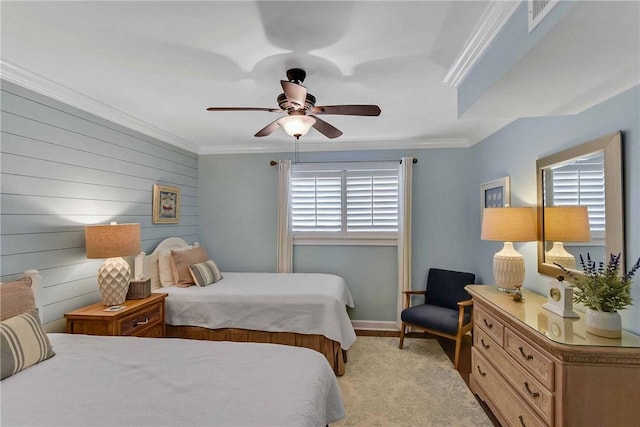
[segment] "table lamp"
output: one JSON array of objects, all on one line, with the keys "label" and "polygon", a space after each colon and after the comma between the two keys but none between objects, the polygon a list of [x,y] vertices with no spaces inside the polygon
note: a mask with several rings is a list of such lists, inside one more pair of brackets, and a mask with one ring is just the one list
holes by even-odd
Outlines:
[{"label": "table lamp", "polygon": [[518,294],[525,277],[525,268],[524,257],[514,249],[512,242],[524,242],[537,240],[536,223],[536,217],[534,208],[526,207],[520,208],[507,207],[503,208],[485,208],[483,212],[481,235],[481,240],[504,241],[503,249],[494,255],[493,262],[493,272],[497,286],[500,291],[512,294]]},{"label": "table lamp", "polygon": [[103,304],[109,306],[121,304],[125,301],[131,275],[131,269],[129,265],[122,257],[136,255],[140,252],[140,224],[117,224],[113,222],[109,225],[91,225],[85,226],[85,233],[86,255],[88,259],[106,259],[99,269],[97,278]]},{"label": "table lamp", "polygon": [[586,206],[561,206],[557,207],[548,207],[544,208],[544,240],[549,241],[553,241],[553,247],[545,253],[545,263],[558,264],[566,268],[576,268],[576,262],[575,257],[564,249],[563,242],[586,242],[591,240],[589,223],[588,210]]}]

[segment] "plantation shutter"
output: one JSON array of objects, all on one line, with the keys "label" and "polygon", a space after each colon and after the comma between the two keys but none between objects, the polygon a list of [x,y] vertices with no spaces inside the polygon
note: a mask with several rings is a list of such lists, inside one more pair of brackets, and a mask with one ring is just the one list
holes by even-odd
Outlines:
[{"label": "plantation shutter", "polygon": [[399,179],[397,171],[382,170],[384,171],[347,171],[346,182],[347,214],[347,231],[398,231],[398,187]]},{"label": "plantation shutter", "polygon": [[339,232],[342,227],[341,211],[342,199],[342,172],[330,172],[315,171],[311,172],[295,172],[292,176],[291,189],[292,231],[318,231]]},{"label": "plantation shutter", "polygon": [[349,233],[356,233],[361,237],[365,233],[398,232],[398,221],[399,163],[388,163],[364,164],[353,163],[322,165],[326,169],[319,169],[319,165],[298,165],[293,168],[291,182],[291,209],[292,229],[294,233],[323,232],[345,236]]},{"label": "plantation shutter", "polygon": [[552,171],[553,201],[553,206],[587,206],[591,231],[597,235],[605,230],[606,223],[605,211],[604,154],[602,152],[585,159],[580,159],[569,165],[564,165]]}]

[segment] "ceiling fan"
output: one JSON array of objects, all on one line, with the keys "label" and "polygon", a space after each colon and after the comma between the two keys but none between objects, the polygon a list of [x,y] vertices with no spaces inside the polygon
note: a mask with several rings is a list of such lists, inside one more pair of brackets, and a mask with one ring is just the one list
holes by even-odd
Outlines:
[{"label": "ceiling fan", "polygon": [[262,137],[272,134],[280,125],[290,135],[298,139],[303,136],[313,127],[328,138],[332,139],[340,136],[344,133],[325,121],[317,117],[317,115],[331,114],[340,115],[367,116],[379,116],[382,110],[376,105],[349,105],[315,106],[316,100],[315,96],[307,92],[306,87],[301,84],[306,76],[306,72],[298,68],[293,68],[286,71],[288,81],[280,80],[284,92],[277,97],[279,108],[241,107],[208,107],[207,111],[264,111],[288,114],[272,122],[256,133],[255,137]]}]

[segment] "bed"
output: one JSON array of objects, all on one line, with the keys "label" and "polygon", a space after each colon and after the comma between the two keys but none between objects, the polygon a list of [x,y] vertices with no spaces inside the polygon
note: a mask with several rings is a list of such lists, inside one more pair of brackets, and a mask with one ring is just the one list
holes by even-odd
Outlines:
[{"label": "bed", "polygon": [[151,279],[151,286],[154,291],[168,293],[166,304],[167,336],[172,337],[207,340],[274,343],[309,348],[323,354],[337,375],[345,373],[346,351],[355,341],[356,335],[346,311],[346,306],[353,307],[354,302],[343,278],[330,274],[296,273],[244,273],[222,272],[223,279],[210,286],[202,287],[198,286],[182,287],[160,285],[159,262],[160,253],[189,246],[183,239],[173,237],[162,241],[150,255],[141,255],[136,258],[136,271]]},{"label": "bed", "polygon": [[[268,344],[205,341],[162,338],[116,337],[62,334],[45,334],[38,319],[37,329],[48,341],[53,350],[50,354],[6,377],[4,366],[1,387],[2,410],[1,421],[2,426],[166,426],[170,425],[209,426],[325,426],[344,417],[344,409],[339,388],[334,373],[322,355],[309,349]],[[31,315],[29,311],[2,321],[2,331],[13,328],[9,323]],[[3,340],[3,365],[9,364],[11,357],[5,357],[6,344]]]}]

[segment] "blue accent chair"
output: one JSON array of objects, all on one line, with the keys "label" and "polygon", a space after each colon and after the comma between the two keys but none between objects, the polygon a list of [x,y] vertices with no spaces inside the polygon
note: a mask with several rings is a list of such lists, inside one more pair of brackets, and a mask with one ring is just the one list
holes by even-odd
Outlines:
[{"label": "blue accent chair", "polygon": [[[405,297],[405,308],[401,313],[402,326],[401,330],[399,348],[402,349],[405,335],[405,330],[407,326],[424,330],[426,332],[456,341],[454,367],[458,368],[460,350],[463,336],[472,329],[473,324],[472,315],[472,301],[470,296],[463,287],[469,284],[474,284],[476,274],[432,268],[428,270],[426,291],[404,291]],[[425,303],[410,308],[411,295],[425,295]]]}]

